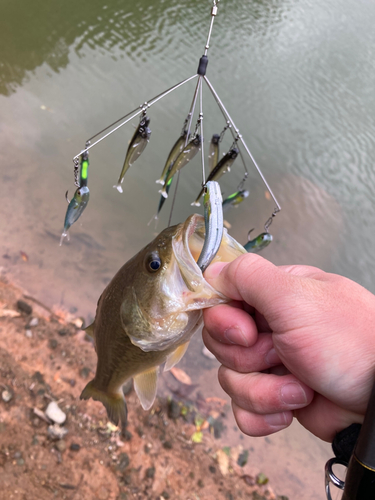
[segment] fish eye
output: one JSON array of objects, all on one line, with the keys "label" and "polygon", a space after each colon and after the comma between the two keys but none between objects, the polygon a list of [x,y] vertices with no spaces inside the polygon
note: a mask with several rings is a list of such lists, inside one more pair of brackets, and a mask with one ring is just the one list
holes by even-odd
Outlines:
[{"label": "fish eye", "polygon": [[149,255],[149,256],[146,263],[147,270],[151,272],[155,272],[159,270],[162,264],[161,260],[158,253],[154,252]]}]

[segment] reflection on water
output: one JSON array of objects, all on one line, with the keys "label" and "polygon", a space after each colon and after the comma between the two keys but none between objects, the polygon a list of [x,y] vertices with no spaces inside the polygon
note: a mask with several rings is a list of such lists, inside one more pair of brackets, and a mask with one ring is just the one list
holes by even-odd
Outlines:
[{"label": "reflection on water", "polygon": [[[195,72],[207,38],[210,2],[170,0],[111,1],[108,5],[98,1],[30,2],[17,0],[0,5],[0,194],[2,202],[0,266],[47,305],[74,308],[87,317],[92,317],[101,291],[121,265],[154,237],[154,228],[146,226],[159,203],[157,180],[190,106],[195,83],[186,85],[150,109],[152,136],[149,146],[125,176],[123,196],[111,187],[117,180],[133,128],[131,123],[91,150],[89,181],[91,199],[85,212],[71,230],[71,243],[58,247],[66,208],[65,191],[74,192],[71,158],[81,150],[86,139],[123,114]],[[375,16],[375,3],[364,0],[280,0],[245,2],[221,0],[209,51],[208,75],[262,169],[283,209],[270,227],[275,240],[262,254],[277,264],[300,263],[315,265],[348,276],[375,292],[375,208],[374,169],[375,103],[373,96],[375,35],[372,21]],[[242,243],[251,227],[260,233],[274,206],[257,174],[248,162],[250,197],[225,216],[232,225],[231,234]],[[182,171],[172,224],[186,219],[200,187],[200,164],[195,160]],[[206,138],[221,131],[225,123],[206,88],[204,92],[204,122]],[[235,191],[244,173],[240,162],[221,180],[225,197]],[[172,202],[168,198],[161,214],[158,230],[166,226]],[[322,498],[319,478],[317,482],[316,498]],[[222,151],[231,145],[227,136]],[[28,261],[23,260],[21,251],[28,255]]]}]

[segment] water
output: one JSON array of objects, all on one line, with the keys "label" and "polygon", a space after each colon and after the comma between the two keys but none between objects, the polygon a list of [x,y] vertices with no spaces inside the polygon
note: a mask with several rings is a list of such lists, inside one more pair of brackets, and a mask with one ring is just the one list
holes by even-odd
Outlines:
[{"label": "water", "polygon": [[[156,234],[147,224],[160,202],[155,179],[160,176],[167,154],[176,139],[189,108],[195,83],[191,82],[150,109],[152,140],[140,158],[126,175],[122,195],[112,188],[118,177],[129,140],[135,128],[130,123],[90,151],[89,187],[92,196],[85,212],[71,230],[71,243],[58,247],[66,206],[65,191],[74,194],[72,159],[83,147],[86,139],[110,123],[172,85],[195,73],[207,39],[210,7],[209,1],[111,1],[51,2],[15,0],[0,5],[0,193],[2,202],[0,265],[30,292],[48,305],[77,310],[88,319],[93,316],[99,294],[120,266]],[[314,265],[347,276],[375,292],[374,225],[375,221],[374,170],[375,102],[373,98],[373,82],[375,78],[374,34],[375,4],[364,0],[285,0],[246,2],[221,0],[212,36],[207,74],[249,146],[282,207],[271,228],[275,241],[262,254],[276,264],[299,263]],[[244,243],[249,228],[259,233],[274,207],[255,169],[248,162],[250,198],[225,217],[232,224],[231,235]],[[172,223],[183,221],[190,213],[201,182],[200,166],[197,160],[182,172]],[[220,133],[225,123],[207,89],[204,89],[204,121],[207,146],[212,133]],[[221,183],[226,196],[235,190],[244,173],[239,161]],[[168,199],[160,216],[159,231],[167,224],[171,203]],[[320,482],[311,498],[323,498]],[[231,146],[227,132],[222,150]],[[25,263],[20,252],[25,252],[29,258]]]}]

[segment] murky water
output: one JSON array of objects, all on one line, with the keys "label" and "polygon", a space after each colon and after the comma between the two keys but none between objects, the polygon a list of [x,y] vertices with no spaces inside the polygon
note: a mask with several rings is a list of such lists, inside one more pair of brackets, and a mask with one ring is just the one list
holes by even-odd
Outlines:
[{"label": "murky water", "polygon": [[[160,201],[155,180],[160,175],[165,159],[181,128],[190,105],[195,83],[191,82],[150,108],[152,136],[146,151],[126,175],[122,195],[112,188],[118,177],[133,127],[130,123],[91,150],[89,180],[91,199],[83,217],[71,228],[71,243],[58,247],[66,206],[64,192],[74,193],[72,159],[83,147],[86,139],[116,119],[172,85],[195,73],[208,33],[210,1],[147,0],[59,2],[13,0],[0,5],[0,188],[2,212],[0,223],[0,265],[33,294],[47,304],[76,309],[85,317],[93,316],[98,295],[120,266],[153,237],[155,228],[146,226]],[[375,134],[373,84],[375,77],[374,38],[375,3],[364,0],[278,0],[247,2],[221,0],[212,36],[207,75],[239,128],[283,208],[272,225],[274,242],[263,254],[276,264],[305,263],[348,276],[375,292],[375,176],[373,167]],[[255,170],[248,161],[250,198],[227,216],[233,236],[245,243],[248,228],[260,233],[274,206]],[[182,171],[172,223],[180,222],[190,214],[201,180],[199,160]],[[206,88],[204,94],[204,121],[207,141],[226,124]],[[244,173],[240,161],[221,183],[226,195],[235,190]],[[308,497],[302,485],[288,492],[304,498],[323,498],[323,490],[318,482],[312,496]],[[169,198],[161,214],[158,230],[167,224],[171,203]],[[231,144],[227,134],[222,151]],[[26,262],[20,252],[28,254]]]}]

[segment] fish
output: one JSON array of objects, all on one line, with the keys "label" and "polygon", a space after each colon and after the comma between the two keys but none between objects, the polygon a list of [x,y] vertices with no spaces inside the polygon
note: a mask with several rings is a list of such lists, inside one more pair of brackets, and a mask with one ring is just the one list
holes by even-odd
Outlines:
[{"label": "fish", "polygon": [[227,197],[223,202],[222,207],[223,205],[223,210],[224,212],[231,208],[232,207],[237,207],[243,200],[249,196],[249,191],[247,190],[240,190]]},{"label": "fish", "polygon": [[248,241],[244,246],[244,247],[248,253],[256,253],[260,251],[266,247],[272,242],[273,238],[271,234],[267,232],[263,232],[265,233],[262,233],[252,240]]},{"label": "fish", "polygon": [[203,273],[215,256],[221,244],[223,233],[223,215],[221,189],[217,181],[209,181],[205,187],[204,200],[205,239],[202,251],[198,259],[197,263]]},{"label": "fish", "polygon": [[172,167],[165,179],[163,187],[159,192],[163,197],[167,198],[168,194],[166,190],[166,186],[171,178],[182,168],[190,161],[192,160],[201,148],[201,136],[198,134],[193,137],[193,138],[180,153],[172,166]]},{"label": "fish", "polygon": [[88,203],[90,194],[89,189],[87,185],[83,185],[76,190],[72,199],[69,201],[67,197],[68,195],[68,190],[66,193],[66,198],[68,202],[68,207],[66,212],[64,224],[64,229],[60,241],[60,247],[65,237],[69,242],[69,235],[68,231],[71,226],[75,223],[82,214]]},{"label": "fish", "polygon": [[155,182],[164,185],[167,175],[178,156],[184,147],[186,142],[187,134],[187,130],[184,130],[180,137],[176,141],[169,154],[162,173],[160,178]]},{"label": "fish", "polygon": [[[230,170],[230,168],[237,157],[240,151],[236,148],[231,148],[223,157],[217,164],[211,172],[205,182],[206,183],[213,180],[217,181],[222,175]],[[204,186],[200,192],[195,201],[190,205],[195,206],[200,206],[199,200],[202,195],[204,191]]]},{"label": "fish", "polygon": [[209,147],[209,151],[208,160],[209,169],[211,172],[218,162],[219,158],[219,149],[220,135],[218,134],[213,134]]},{"label": "fish", "polygon": [[151,130],[148,126],[150,122],[150,119],[146,114],[141,120],[138,127],[134,133],[129,145],[124,162],[123,167],[118,180],[117,184],[112,187],[116,188],[121,194],[123,190],[121,185],[124,179],[125,174],[129,168],[139,157],[144,150],[149,140],[151,134]]},{"label": "fish", "polygon": [[[133,378],[135,390],[144,409],[149,409],[155,400],[160,366],[164,364],[164,371],[169,370],[178,363],[185,353],[192,336],[202,325],[202,309],[226,302],[230,300],[211,286],[204,278],[201,270],[196,262],[202,250],[205,239],[205,221],[201,215],[195,214],[189,216],[185,222],[166,228],[150,243],[123,265],[104,290],[98,301],[95,319],[86,331],[93,337],[98,360],[95,376],[82,391],[81,399],[93,399],[103,403],[112,422],[125,428],[127,421],[127,409],[122,387],[127,380]],[[221,245],[213,261],[230,262],[238,256],[246,253],[245,249],[224,230]]]}]

